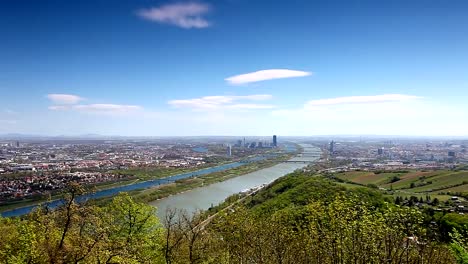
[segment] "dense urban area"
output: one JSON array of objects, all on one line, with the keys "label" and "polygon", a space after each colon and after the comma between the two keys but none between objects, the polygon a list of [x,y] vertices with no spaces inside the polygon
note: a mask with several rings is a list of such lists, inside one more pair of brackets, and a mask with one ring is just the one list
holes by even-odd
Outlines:
[{"label": "dense urban area", "polygon": [[226,162],[241,161],[250,157],[271,152],[277,144],[268,138],[243,138],[236,140],[186,140],[182,139],[142,140],[50,140],[28,141],[8,140],[0,141],[0,205],[9,201],[25,199],[31,197],[39,197],[62,190],[66,187],[69,182],[75,182],[85,185],[96,185],[132,179],[134,175],[125,171],[141,168],[174,170],[178,168],[187,171],[205,167],[218,165]]},{"label": "dense urban area", "polygon": [[407,169],[433,169],[452,168],[460,164],[464,164],[468,162],[468,154],[467,152],[468,142],[464,141],[430,140],[424,140],[420,139],[416,140],[402,139],[401,140],[343,141],[331,141],[326,149],[329,153],[332,159],[345,163],[344,167],[333,168],[329,171],[343,170],[343,171],[360,169],[367,170],[371,170],[380,169],[384,170]]}]

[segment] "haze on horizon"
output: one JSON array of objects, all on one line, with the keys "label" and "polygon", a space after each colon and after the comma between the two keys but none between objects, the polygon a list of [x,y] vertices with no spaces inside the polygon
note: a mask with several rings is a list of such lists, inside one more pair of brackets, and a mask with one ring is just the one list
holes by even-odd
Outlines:
[{"label": "haze on horizon", "polygon": [[2,39],[0,46],[0,134],[71,135],[93,134],[131,136],[251,135],[311,136],[322,135],[468,136],[468,15],[468,2],[460,0],[394,1],[349,0],[315,1],[259,1],[240,0],[164,1],[133,0],[67,1],[5,0],[0,3],[0,32]]}]

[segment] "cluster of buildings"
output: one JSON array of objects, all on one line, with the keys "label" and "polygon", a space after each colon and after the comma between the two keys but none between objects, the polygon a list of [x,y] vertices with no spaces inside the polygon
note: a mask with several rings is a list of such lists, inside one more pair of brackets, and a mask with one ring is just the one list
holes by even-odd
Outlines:
[{"label": "cluster of buildings", "polygon": [[115,170],[123,170],[131,168],[149,168],[153,167],[174,168],[193,168],[204,166],[208,163],[216,163],[226,160],[226,154],[230,160],[242,159],[248,156],[262,153],[267,150],[258,146],[269,146],[273,144],[258,145],[254,148],[247,146],[240,148],[234,148],[229,145],[226,152],[226,139],[212,140],[198,140],[167,139],[163,140],[62,140],[18,141],[0,141],[0,203],[7,201],[43,194],[62,189],[68,182],[73,181],[88,184],[122,180],[120,173],[114,173]]},{"label": "cluster of buildings", "polygon": [[329,142],[322,148],[328,150],[328,159],[340,162],[341,160],[344,165],[329,169],[333,171],[343,171],[356,169],[367,170],[385,170],[408,169],[433,169],[452,168],[456,166],[468,163],[468,141],[451,141],[423,140],[419,139],[417,140],[397,140],[391,141],[387,140],[379,141],[375,140],[359,141],[346,140]]},{"label": "cluster of buildings", "polygon": [[246,138],[244,136],[243,140],[240,139],[236,141],[236,143],[232,145],[228,143],[226,150],[226,155],[228,156],[232,156],[232,149],[233,147],[238,148],[259,149],[270,148],[274,148],[278,147],[277,139],[277,135],[273,135],[272,140],[271,142],[265,139],[261,139],[253,140],[246,141]]},{"label": "cluster of buildings", "polygon": [[160,144],[144,142],[115,142],[97,141],[95,142],[26,142],[12,146],[10,143],[0,143],[0,173],[25,172],[51,172],[77,170],[104,170],[123,169],[131,167],[153,166],[176,167],[195,167],[204,163],[203,159],[209,154],[192,151],[194,145],[190,144]]},{"label": "cluster of buildings", "polygon": [[0,204],[13,200],[29,198],[42,196],[46,193],[52,193],[58,190],[63,190],[69,182],[78,182],[82,184],[96,184],[106,182],[122,180],[125,176],[118,174],[95,172],[76,172],[72,173],[61,173],[52,175],[34,174],[29,174],[22,177],[0,177]]}]

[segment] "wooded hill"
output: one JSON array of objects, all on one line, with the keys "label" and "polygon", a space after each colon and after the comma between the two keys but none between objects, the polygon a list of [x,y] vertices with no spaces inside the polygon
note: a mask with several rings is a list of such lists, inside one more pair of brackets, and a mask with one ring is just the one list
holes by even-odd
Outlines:
[{"label": "wooded hill", "polygon": [[349,188],[312,173],[295,172],[276,181],[256,194],[225,210],[214,208],[209,212],[218,214],[208,224],[205,220],[208,213],[192,215],[175,211],[168,211],[165,219],[157,219],[154,208],[142,203],[137,203],[128,194],[121,194],[104,206],[98,206],[90,202],[81,205],[74,202],[74,197],[83,191],[80,186],[71,185],[66,204],[57,210],[40,209],[21,219],[0,219],[0,263],[279,263],[467,263],[466,245],[466,217],[462,215],[412,207],[396,205],[391,197],[386,197],[378,190],[363,187]]}]

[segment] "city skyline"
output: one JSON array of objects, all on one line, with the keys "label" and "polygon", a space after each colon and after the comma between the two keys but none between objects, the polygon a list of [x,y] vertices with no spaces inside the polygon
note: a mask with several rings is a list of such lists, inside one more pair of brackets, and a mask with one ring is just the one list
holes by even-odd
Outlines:
[{"label": "city skyline", "polygon": [[132,136],[262,135],[301,136],[329,135],[468,136],[468,106],[465,102],[468,97],[468,35],[466,31],[468,3],[461,1],[378,1],[271,1],[268,6],[260,1],[100,1],[7,1],[0,3],[0,32],[5,40],[0,47],[0,91],[3,99],[0,108],[0,134],[67,135],[72,136],[90,134]]}]

